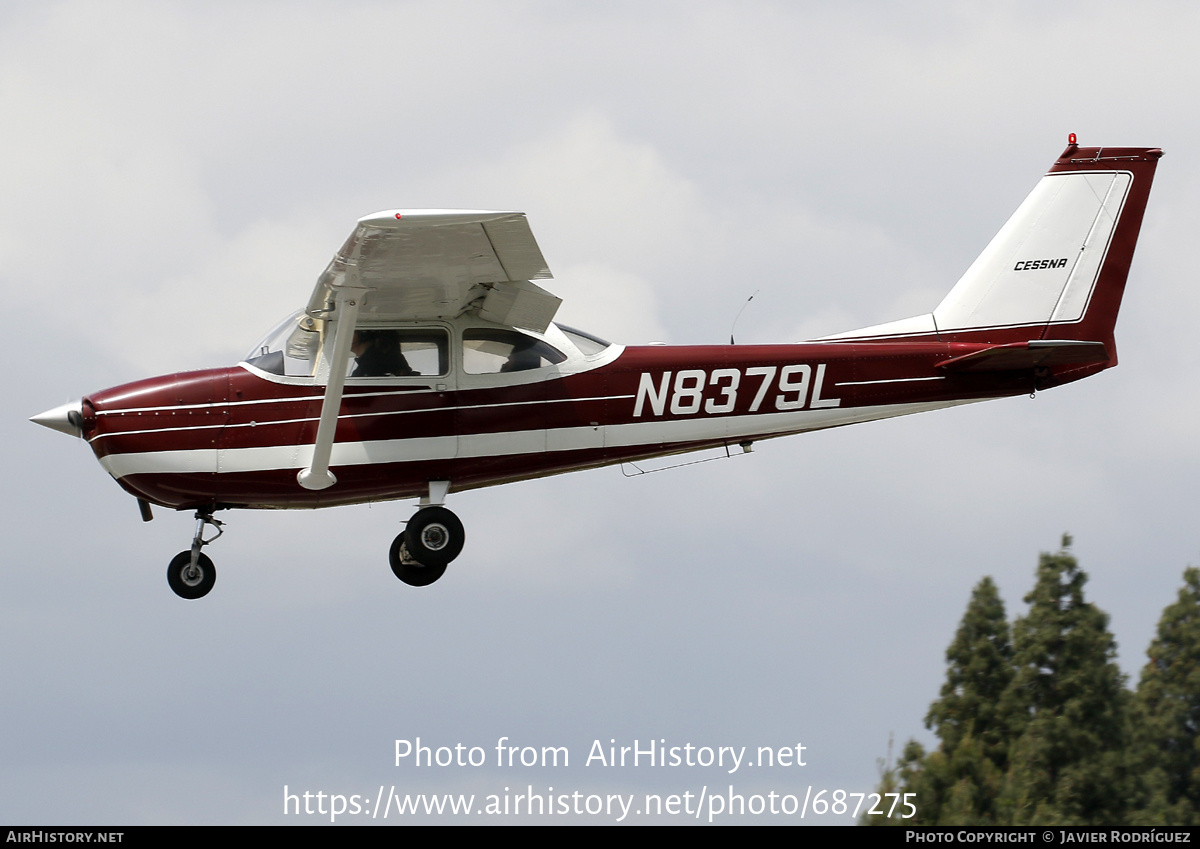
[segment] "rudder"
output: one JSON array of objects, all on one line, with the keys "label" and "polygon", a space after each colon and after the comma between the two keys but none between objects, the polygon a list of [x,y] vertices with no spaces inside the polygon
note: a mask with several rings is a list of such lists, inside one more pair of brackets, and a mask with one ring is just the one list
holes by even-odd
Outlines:
[{"label": "rudder", "polygon": [[1003,343],[1045,339],[1103,341],[1113,353],[1113,330],[1161,149],[1153,148],[1081,148],[1072,142],[932,314],[827,337],[841,339],[936,337],[944,341]]},{"label": "rudder", "polygon": [[1071,144],[933,313],[934,324],[940,333],[1024,328],[1023,339],[1083,339],[1110,342],[1160,151],[1141,148],[1081,148]]}]

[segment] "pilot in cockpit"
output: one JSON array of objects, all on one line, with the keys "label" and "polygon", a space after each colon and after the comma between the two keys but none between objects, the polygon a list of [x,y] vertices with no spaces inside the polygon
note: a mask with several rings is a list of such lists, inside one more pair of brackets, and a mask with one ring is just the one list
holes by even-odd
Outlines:
[{"label": "pilot in cockpit", "polygon": [[420,374],[410,367],[401,349],[399,334],[393,330],[359,330],[354,333],[351,349],[356,359],[356,365],[350,377],[358,377],[412,376]]}]

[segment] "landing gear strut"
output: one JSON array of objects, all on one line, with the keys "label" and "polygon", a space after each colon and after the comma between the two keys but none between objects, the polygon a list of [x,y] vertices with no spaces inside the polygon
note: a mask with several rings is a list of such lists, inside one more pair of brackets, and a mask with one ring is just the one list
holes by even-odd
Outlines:
[{"label": "landing gear strut", "polygon": [[407,523],[405,531],[396,537],[389,552],[389,558],[394,574],[402,581],[412,586],[426,586],[438,580],[444,573],[448,564],[458,556],[465,542],[465,533],[462,523],[454,513],[442,506],[428,506],[419,510]]},{"label": "landing gear strut", "polygon": [[[168,584],[177,595],[186,599],[197,599],[206,595],[213,588],[216,578],[215,568],[210,558],[201,553],[201,548],[213,542],[223,534],[222,522],[213,518],[212,513],[198,510],[195,515],[197,523],[191,548],[176,555],[169,564],[167,572]],[[218,532],[212,537],[204,540],[203,535],[205,525],[212,525]]]}]

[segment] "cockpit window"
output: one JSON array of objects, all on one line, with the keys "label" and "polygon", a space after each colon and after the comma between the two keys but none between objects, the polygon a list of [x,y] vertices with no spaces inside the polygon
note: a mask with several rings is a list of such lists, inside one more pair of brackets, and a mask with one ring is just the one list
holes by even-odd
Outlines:
[{"label": "cockpit window", "polygon": [[348,363],[348,377],[355,378],[380,377],[441,376],[449,372],[449,348],[448,335],[444,330],[433,328],[374,328],[361,326],[356,329],[351,346],[353,356]]},{"label": "cockpit window", "polygon": [[312,319],[301,310],[290,315],[268,333],[244,358],[245,362],[261,370],[272,374],[291,376],[310,376],[314,373],[317,355],[320,345],[320,336]]},{"label": "cockpit window", "polygon": [[463,330],[463,370],[469,374],[485,374],[508,373],[545,367],[563,362],[567,359],[564,354],[545,342],[515,331],[499,329],[478,328]]},{"label": "cockpit window", "polygon": [[585,356],[592,356],[610,347],[611,343],[596,336],[561,324],[555,324],[578,349]]}]

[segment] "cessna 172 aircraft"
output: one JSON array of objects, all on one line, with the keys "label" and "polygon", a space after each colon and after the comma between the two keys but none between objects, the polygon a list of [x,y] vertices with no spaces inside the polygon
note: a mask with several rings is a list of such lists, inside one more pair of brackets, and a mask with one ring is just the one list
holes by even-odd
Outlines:
[{"label": "cessna 172 aircraft", "polygon": [[754,441],[1040,390],[1081,379],[1117,364],[1113,329],[1161,149],[1079,147],[1072,133],[1070,144],[984,251],[932,313],[797,344],[625,347],[553,322],[560,300],[531,281],[552,276],[522,213],[395,209],[363,217],[320,277],[306,307],[285,319],[235,366],[151,378],[95,393],[32,418],[34,422],[86,439],[104,468],[138,501],[145,521],[152,517],[150,504],[196,512],[192,545],[169,564],[168,584],[182,598],[202,598],[216,581],[212,561],[201,550],[223,532],[216,511],[233,508],[306,508],[419,497],[420,506],[390,547],[390,563],[398,579],[417,587],[435,582],[464,547],[464,526],[443,503],[455,491],[709,448],[749,447]]}]

